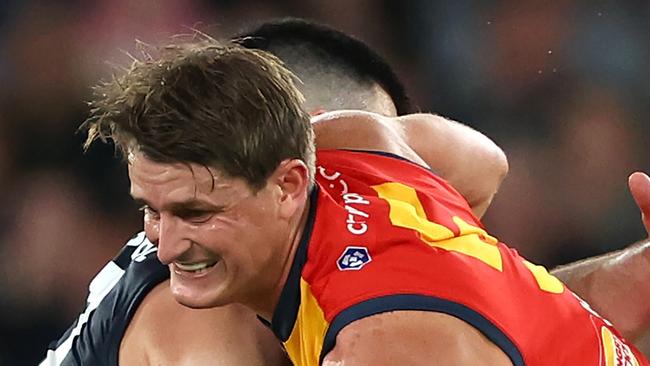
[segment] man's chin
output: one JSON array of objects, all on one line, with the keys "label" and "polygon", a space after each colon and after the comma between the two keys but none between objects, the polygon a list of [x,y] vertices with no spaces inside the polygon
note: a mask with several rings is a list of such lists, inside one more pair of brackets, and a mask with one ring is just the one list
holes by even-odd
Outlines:
[{"label": "man's chin", "polygon": [[215,294],[199,293],[187,293],[190,291],[181,291],[172,287],[172,294],[175,301],[184,306],[189,308],[196,309],[205,309],[210,308],[217,307],[229,304],[229,302],[224,299],[220,296],[215,296]]}]

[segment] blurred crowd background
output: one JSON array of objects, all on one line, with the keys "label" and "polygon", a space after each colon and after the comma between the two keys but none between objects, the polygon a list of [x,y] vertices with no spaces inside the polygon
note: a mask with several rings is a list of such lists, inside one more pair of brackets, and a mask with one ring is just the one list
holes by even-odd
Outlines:
[{"label": "blurred crowd background", "polygon": [[386,56],[395,67],[420,110],[433,111],[473,126],[494,139],[508,154],[511,171],[485,220],[490,231],[531,259],[549,267],[619,248],[646,237],[626,185],[628,175],[635,170],[650,170],[648,122],[650,110],[650,2],[643,0],[610,1],[578,0],[531,1],[409,0],[278,0],[274,1],[196,0],[0,0],[0,365],[31,365],[42,359],[47,342],[57,338],[83,307],[89,280],[141,226],[141,217],[129,200],[127,174],[110,147],[96,146],[84,155],[81,148],[82,135],[74,133],[87,114],[92,84],[111,75],[113,65],[128,61],[123,51],[133,51],[135,38],[153,44],[196,28],[222,38],[262,19],[292,15],[315,19],[357,36]]}]

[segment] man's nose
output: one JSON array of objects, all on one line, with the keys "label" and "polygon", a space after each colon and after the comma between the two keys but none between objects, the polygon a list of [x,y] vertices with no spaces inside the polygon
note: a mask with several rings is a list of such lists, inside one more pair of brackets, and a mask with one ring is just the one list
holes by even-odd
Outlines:
[{"label": "man's nose", "polygon": [[160,261],[166,265],[172,262],[189,249],[191,241],[183,239],[182,226],[180,219],[168,214],[161,214],[157,224],[157,230],[153,231],[156,238],[158,249],[157,254]]}]

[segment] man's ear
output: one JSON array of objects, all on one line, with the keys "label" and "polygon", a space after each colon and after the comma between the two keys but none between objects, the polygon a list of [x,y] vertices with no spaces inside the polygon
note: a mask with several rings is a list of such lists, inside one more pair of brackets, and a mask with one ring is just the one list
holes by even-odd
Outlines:
[{"label": "man's ear", "polygon": [[280,205],[280,213],[282,217],[290,218],[301,206],[305,204],[310,186],[309,171],[306,165],[302,160],[296,159],[282,161],[276,169],[272,177],[273,181],[279,188],[278,202]]}]

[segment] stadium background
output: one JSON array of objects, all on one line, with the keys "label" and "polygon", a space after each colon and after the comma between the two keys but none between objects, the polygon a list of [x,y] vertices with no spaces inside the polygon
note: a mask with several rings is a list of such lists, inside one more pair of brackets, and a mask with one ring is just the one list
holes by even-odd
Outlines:
[{"label": "stadium background", "polygon": [[75,130],[86,114],[91,84],[111,74],[108,61],[119,64],[127,61],[121,50],[133,50],[135,38],[152,44],[193,27],[224,38],[253,21],[274,16],[303,16],[325,22],[365,40],[393,63],[419,108],[460,120],[486,133],[501,145],[510,159],[510,173],[485,220],[491,232],[533,260],[549,267],[621,247],[645,236],[625,181],[632,170],[650,170],[648,131],[650,111],[650,1],[557,0],[552,2],[507,0],[486,2],[465,0],[432,1],[324,0],[249,1],[241,0],[69,0],[51,1],[1,0],[0,13],[0,365],[30,365],[42,358],[46,343],[58,336],[83,306],[88,281],[130,235],[139,230],[140,218],[129,198],[124,168],[114,159],[112,149],[98,146],[83,156]]}]

